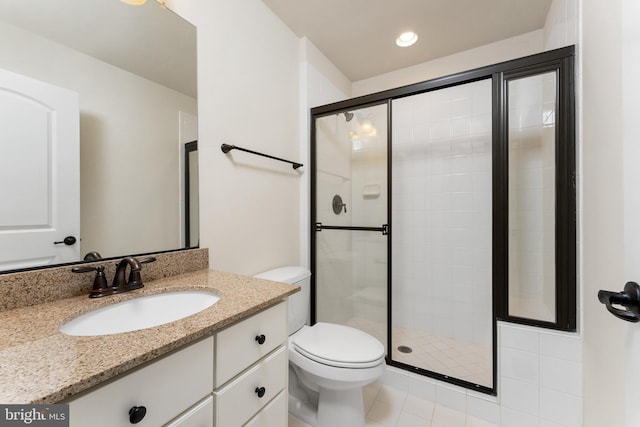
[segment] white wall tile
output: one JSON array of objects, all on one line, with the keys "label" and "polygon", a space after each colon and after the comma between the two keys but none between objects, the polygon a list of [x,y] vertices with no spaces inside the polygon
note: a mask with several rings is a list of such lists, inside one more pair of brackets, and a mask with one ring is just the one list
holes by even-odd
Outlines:
[{"label": "white wall tile", "polygon": [[383,380],[384,385],[392,387],[405,392],[409,390],[409,379],[408,372],[400,369],[388,366],[385,371],[384,375]]},{"label": "white wall tile", "polygon": [[542,355],[578,362],[582,362],[582,339],[576,334],[565,334],[548,332],[540,335],[541,343],[540,351]]},{"label": "white wall tile", "polygon": [[567,427],[578,427],[582,426],[582,399],[578,397],[548,389],[541,389],[540,416],[542,419],[551,420]]},{"label": "white wall tile", "polygon": [[443,384],[439,384],[437,388],[436,395],[436,403],[455,410],[464,412],[466,409],[466,392],[447,386]]},{"label": "white wall tile", "polygon": [[539,417],[523,412],[504,407],[501,408],[501,427],[539,427]]},{"label": "white wall tile", "polygon": [[582,396],[582,388],[583,384],[582,377],[582,364],[576,362],[543,356],[540,360],[541,376],[541,387],[547,388],[577,396]]},{"label": "white wall tile", "polygon": [[413,395],[430,401],[435,402],[436,398],[436,382],[429,378],[417,375],[409,375],[409,392]]},{"label": "white wall tile", "polygon": [[497,402],[493,402],[488,400],[470,395],[467,395],[467,414],[498,425],[500,424],[500,407]]},{"label": "white wall tile", "polygon": [[539,357],[537,353],[528,352],[509,348],[502,348],[500,360],[500,372],[502,376],[534,384],[538,384],[539,380]]},{"label": "white wall tile", "polygon": [[540,348],[539,335],[538,331],[517,326],[502,322],[498,322],[500,342],[500,348],[511,348],[536,353],[538,353]]},{"label": "white wall tile", "polygon": [[540,422],[540,426],[538,427],[567,427],[565,426],[552,421],[541,419]]},{"label": "white wall tile", "polygon": [[537,384],[533,384],[508,378],[501,378],[501,401],[502,407],[512,409],[530,414],[535,416],[539,416],[539,388]]}]

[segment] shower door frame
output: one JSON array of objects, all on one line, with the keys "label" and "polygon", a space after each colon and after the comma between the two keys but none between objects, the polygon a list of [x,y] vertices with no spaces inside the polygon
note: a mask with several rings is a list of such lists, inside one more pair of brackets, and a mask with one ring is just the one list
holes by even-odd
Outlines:
[{"label": "shower door frame", "polygon": [[[569,60],[571,72],[575,51],[574,45],[561,48],[421,82],[312,108],[310,112],[310,193],[310,240],[311,300],[310,319],[312,325],[316,323],[316,184],[316,119],[349,111],[387,103],[387,232],[387,347],[386,361],[388,365],[490,395],[497,395],[498,368],[497,363],[497,320],[566,331],[576,331],[576,278],[575,263],[557,266],[558,275],[569,281],[558,294],[558,305],[563,321],[568,322],[568,327],[529,319],[519,319],[508,315],[508,273],[506,264],[508,243],[507,216],[507,195],[492,190],[492,387],[476,384],[440,373],[405,364],[391,359],[392,339],[392,230],[392,147],[393,143],[392,100],[478,81],[492,79],[492,189],[506,188],[507,158],[504,125],[508,112],[504,110],[504,75],[522,70],[538,68],[542,64]],[[557,165],[557,173],[565,178],[569,174],[574,173],[572,178],[575,191],[575,141],[569,141],[574,153],[568,153],[573,163],[574,171],[569,171],[563,164]],[[572,245],[567,245],[560,257],[575,257],[575,239]],[[569,106],[568,120],[576,121],[573,106]],[[570,224],[565,232],[575,237],[575,230]]]}]

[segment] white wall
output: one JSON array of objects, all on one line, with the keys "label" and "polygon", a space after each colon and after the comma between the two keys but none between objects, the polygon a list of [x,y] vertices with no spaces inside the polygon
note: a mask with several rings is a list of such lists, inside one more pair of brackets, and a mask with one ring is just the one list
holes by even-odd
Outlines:
[{"label": "white wall", "polygon": [[[301,144],[300,157],[305,164],[310,165],[310,108],[350,98],[351,93],[351,83],[324,55],[306,38],[302,38],[299,43],[300,61],[300,137]],[[304,174],[300,183],[300,265],[310,267],[310,225],[309,221],[310,215],[310,174]]]},{"label": "white wall", "polygon": [[448,56],[367,79],[354,82],[352,92],[354,97],[394,88],[435,78],[505,61],[540,52],[543,50],[543,29],[532,32]]},{"label": "white wall", "polygon": [[[640,180],[640,170],[637,166],[640,162],[640,128],[637,123],[637,119],[640,115],[640,82],[638,78],[640,71],[640,58],[638,51],[640,36],[640,4],[634,0],[622,0],[622,62],[623,108],[624,208],[624,247],[625,255],[624,270],[625,280],[638,282],[640,278],[640,265],[637,261],[640,257],[640,220],[638,216],[640,209],[640,192],[637,185]],[[638,423],[637,404],[640,399],[640,391],[637,386],[637,380],[640,376],[640,367],[638,363],[640,356],[640,329],[636,323],[618,322],[618,328],[625,329],[626,339],[625,372],[626,376],[625,396],[626,400],[625,416],[627,427]]]},{"label": "white wall", "polygon": [[575,44],[578,36],[577,28],[578,22],[578,0],[553,0],[546,19],[544,29],[544,49],[549,50]]},{"label": "white wall", "polygon": [[620,1],[582,0],[581,5],[581,23],[579,47],[581,90],[581,128],[580,167],[581,268],[584,350],[584,427],[625,426],[625,390],[623,386],[627,377],[624,357],[625,333],[617,319],[610,315],[598,301],[596,296],[599,289],[621,290],[625,282],[624,269],[623,173],[622,137],[623,121],[622,101],[623,89],[621,82],[622,73],[621,30],[623,14]]},{"label": "white wall", "polygon": [[[179,111],[197,115],[196,101],[192,98],[71,49],[15,27],[4,24],[0,27],[0,49],[3,53],[0,62],[2,68],[79,92],[80,108],[81,203],[81,254],[95,250],[106,256],[171,249],[181,247],[180,232],[182,227],[178,208],[180,204],[178,151],[179,147]],[[150,163],[161,167],[145,168]],[[131,235],[145,238],[131,239]]]},{"label": "white wall", "polygon": [[290,165],[236,151],[224,155],[219,146],[224,142],[296,161],[300,158],[302,143],[300,137],[299,39],[261,2],[249,0],[173,0],[167,5],[198,27],[199,160],[200,164],[200,245],[209,248],[211,268],[246,274],[254,274],[274,267],[300,263],[300,179],[308,170],[308,163],[297,172]]}]

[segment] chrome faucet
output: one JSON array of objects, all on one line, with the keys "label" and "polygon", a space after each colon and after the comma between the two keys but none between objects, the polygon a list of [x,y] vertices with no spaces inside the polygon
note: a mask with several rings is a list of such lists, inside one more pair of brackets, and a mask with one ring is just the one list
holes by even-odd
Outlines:
[{"label": "chrome faucet", "polygon": [[[115,293],[121,293],[144,287],[141,276],[141,264],[155,261],[157,258],[150,257],[139,260],[131,256],[126,256],[117,265],[115,274],[112,285],[113,291]],[[126,271],[129,266],[130,271],[128,280],[125,280],[126,275]]]}]

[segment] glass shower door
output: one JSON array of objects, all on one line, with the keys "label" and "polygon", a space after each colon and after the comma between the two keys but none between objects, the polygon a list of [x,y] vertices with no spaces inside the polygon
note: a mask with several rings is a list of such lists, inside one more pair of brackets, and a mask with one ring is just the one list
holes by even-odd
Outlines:
[{"label": "glass shower door", "polygon": [[448,380],[452,378],[489,389],[493,388],[492,232],[492,109],[491,80],[487,79],[392,100],[393,137],[391,154],[392,180],[392,299],[391,361],[428,371]]},{"label": "glass shower door", "polygon": [[312,264],[315,286],[315,318],[317,322],[331,322],[355,327],[366,332],[379,339],[387,347],[387,286],[388,240],[387,154],[388,148],[387,103],[321,117],[315,120],[315,182],[312,190],[315,203],[314,257]]}]

